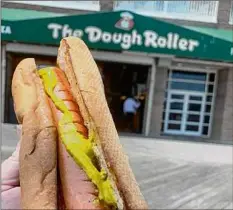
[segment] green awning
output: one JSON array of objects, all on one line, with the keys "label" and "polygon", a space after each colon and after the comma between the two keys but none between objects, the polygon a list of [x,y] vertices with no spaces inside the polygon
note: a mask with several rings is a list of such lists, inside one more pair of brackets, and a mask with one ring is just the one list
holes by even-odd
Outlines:
[{"label": "green awning", "polygon": [[206,27],[187,26],[182,26],[189,29],[195,31],[208,35],[224,40],[228,41],[233,42],[233,30],[221,29]]},{"label": "green awning", "polygon": [[[71,14],[48,12],[32,10],[21,9],[5,8],[1,8],[1,12],[2,20],[11,20],[9,21],[21,20],[36,19],[40,18],[57,17],[66,16]],[[183,27],[212,36],[219,38],[224,40],[233,42],[233,30],[219,29],[207,27],[200,27],[183,25]]]},{"label": "green awning", "polygon": [[229,30],[199,27],[183,26],[177,25],[153,18],[140,15],[127,11],[101,12],[88,14],[74,15],[59,14],[35,11],[15,10],[2,8],[2,19],[1,34],[2,40],[26,43],[50,45],[59,45],[61,38],[68,36],[77,36],[84,40],[90,49],[117,51],[124,51],[165,54],[196,59],[220,61],[229,62],[233,63],[233,32]]},{"label": "green awning", "polygon": [[34,19],[43,18],[54,17],[58,17],[67,15],[68,14],[60,13],[47,12],[41,11],[31,10],[21,9],[5,8],[1,8],[1,19],[3,20],[14,21],[23,20]]}]

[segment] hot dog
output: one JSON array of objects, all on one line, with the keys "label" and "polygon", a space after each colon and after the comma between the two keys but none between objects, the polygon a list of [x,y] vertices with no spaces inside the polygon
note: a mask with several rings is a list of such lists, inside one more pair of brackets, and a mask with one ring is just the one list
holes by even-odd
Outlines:
[{"label": "hot dog", "polygon": [[[106,101],[101,77],[96,64],[90,52],[84,42],[77,38],[69,37],[62,40],[59,47],[56,67],[49,67],[37,68],[36,64],[34,59],[26,59],[20,62],[15,71],[12,82],[12,92],[15,105],[15,112],[18,120],[22,125],[23,132],[22,137],[23,141],[20,153],[20,177],[22,193],[22,209],[64,208],[69,209],[148,209],[147,205],[141,193],[131,169],[127,157],[123,151],[115,126]],[[39,155],[43,156],[43,162]]]}]

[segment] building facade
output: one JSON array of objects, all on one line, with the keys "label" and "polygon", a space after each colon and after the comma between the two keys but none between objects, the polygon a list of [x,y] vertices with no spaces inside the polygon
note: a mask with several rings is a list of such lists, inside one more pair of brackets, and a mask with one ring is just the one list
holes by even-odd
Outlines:
[{"label": "building facade", "polygon": [[[205,64],[197,66],[197,72],[199,68],[200,70],[199,74],[206,75],[205,77],[217,77],[214,79],[209,80],[213,86],[213,90],[210,92],[204,93],[215,100],[213,103],[206,102],[206,110],[202,112],[203,116],[199,115],[203,120],[203,125],[196,115],[192,115],[192,111],[186,109],[189,105],[188,97],[194,97],[194,91],[189,91],[188,88],[183,92],[179,90],[175,90],[169,89],[169,83],[176,80],[173,80],[172,71],[175,78],[178,73],[171,69],[158,68],[155,85],[155,93],[152,111],[152,120],[150,134],[157,137],[168,136],[179,139],[183,138],[185,139],[184,135],[187,134],[189,139],[196,140],[202,138],[203,141],[209,138],[213,140],[232,141],[233,137],[233,79],[232,81],[233,71],[232,67],[222,68],[217,69],[215,72],[203,71],[207,66]],[[228,29],[232,30],[233,16],[233,1],[188,1],[185,6],[183,1],[157,1],[156,11],[159,11],[154,17],[177,24],[194,26],[199,27],[209,27],[221,29]],[[183,107],[181,112],[177,113],[171,111],[171,107],[170,105],[173,97],[182,97],[182,100],[178,100]],[[196,71],[185,72],[190,68],[191,69],[196,67],[190,65],[185,68],[182,66],[183,71],[180,76],[185,81],[184,77],[192,77],[191,74]],[[147,15],[147,10],[143,9],[143,7],[138,5],[138,11],[142,14]],[[137,10],[137,5],[144,2],[135,2],[131,4],[133,9]],[[191,134],[189,130],[198,130],[197,135]],[[187,119],[191,116],[193,121],[199,121],[196,123],[191,123]],[[163,93],[166,88],[168,95]],[[172,129],[168,129],[170,125]],[[190,88],[193,83],[190,83]],[[169,124],[169,121],[174,123]],[[174,118],[179,120],[173,120]],[[161,124],[157,122],[162,122]]]},{"label": "building facade", "polygon": [[[117,53],[97,51],[94,52],[99,67],[104,69],[104,73],[106,92],[109,92],[109,103],[113,103],[112,107],[116,124],[124,126],[120,112],[121,102],[119,99],[122,95],[126,95],[129,89],[136,92],[142,87],[142,89],[147,89],[146,100],[142,100],[143,110],[138,118],[135,122],[136,126],[142,134],[150,137],[180,139],[198,141],[212,141],[222,143],[233,143],[233,72],[232,65],[233,61],[229,61],[209,59],[201,59],[197,57],[187,58],[164,53],[145,54],[135,53],[122,54],[122,52]],[[34,10],[43,12],[70,15],[91,14],[97,11],[114,11],[127,10],[151,18],[186,27],[195,31],[211,34],[211,32],[215,33],[218,37],[223,36],[231,30],[233,25],[233,5],[232,1],[142,1],[119,1],[115,2],[108,0],[100,0],[102,1],[89,2],[82,1],[78,4],[72,3],[65,5],[46,5],[42,2],[33,3],[23,2],[3,2],[2,7],[6,9],[15,9]],[[10,45],[6,42],[5,46],[3,42],[2,48],[6,47],[9,51],[6,56],[8,67],[14,69],[18,62],[26,56],[40,54],[38,58],[39,62],[51,64],[55,63],[55,53],[45,56],[29,47],[24,50],[30,53],[24,56],[16,47],[21,45]],[[6,70],[4,91],[3,95],[5,99],[9,98],[11,94],[5,87],[10,84],[12,74]],[[12,105],[5,105],[5,111],[12,112],[13,108]],[[10,117],[6,117],[5,122],[10,123],[16,121]],[[130,85],[123,85],[122,89],[119,89],[120,84],[127,84],[130,79]],[[12,102],[5,100],[7,104],[12,104]],[[118,78],[119,73],[124,76]],[[107,70],[112,68],[112,72]],[[108,61],[114,61],[114,64]],[[119,83],[114,82],[117,79]],[[48,47],[47,49],[55,50]],[[137,87],[134,88],[135,83]]]}]

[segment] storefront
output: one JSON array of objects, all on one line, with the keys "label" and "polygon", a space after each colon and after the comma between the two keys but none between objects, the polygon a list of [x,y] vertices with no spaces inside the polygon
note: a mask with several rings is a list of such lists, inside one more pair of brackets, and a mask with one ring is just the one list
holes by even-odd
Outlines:
[{"label": "storefront", "polygon": [[[3,62],[4,90],[4,123],[15,123],[10,87],[13,71],[20,60],[27,57],[35,57],[38,64],[56,64],[57,47],[61,38],[68,36],[76,36],[82,38],[90,48],[102,75],[105,87],[105,91],[111,112],[119,132],[125,131],[125,120],[122,109],[123,101],[128,94],[132,94],[140,100],[142,104],[134,120],[136,131],[144,135],[167,138],[170,136],[180,138],[205,139],[219,139],[225,141],[231,141],[233,128],[227,127],[227,121],[233,120],[232,114],[229,110],[233,108],[229,98],[233,99],[232,93],[230,93],[230,84],[232,84],[233,43],[232,32],[226,31],[220,33],[204,29],[183,27],[124,11],[57,17],[13,21],[3,20],[1,31],[3,44],[2,45]],[[225,101],[221,105],[220,101]],[[224,110],[228,109],[228,113]]]}]

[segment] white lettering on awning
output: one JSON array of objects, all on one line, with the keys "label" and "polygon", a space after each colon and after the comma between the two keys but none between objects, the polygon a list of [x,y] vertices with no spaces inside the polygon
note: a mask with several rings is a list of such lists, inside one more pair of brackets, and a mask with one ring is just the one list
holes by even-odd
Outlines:
[{"label": "white lettering on awning", "polygon": [[164,48],[185,51],[189,51],[191,52],[195,50],[196,49],[194,48],[199,46],[199,42],[196,40],[188,39],[184,38],[180,38],[180,37],[178,34],[168,33],[167,36],[160,36],[155,32],[150,30],[146,30],[143,34],[145,38],[145,42],[144,43],[146,47],[160,48]]},{"label": "white lettering on awning", "polygon": [[1,34],[11,34],[11,27],[10,26],[6,26],[2,25],[1,28]]},{"label": "white lettering on awning", "polygon": [[105,31],[98,27],[94,26],[88,26],[84,29],[73,29],[67,24],[62,25],[55,23],[51,23],[48,25],[48,29],[52,30],[52,36],[54,39],[58,39],[61,37],[74,36],[82,38],[85,32],[87,36],[88,41],[92,43],[96,43],[100,42],[108,44],[119,44],[123,50],[127,50],[134,46],[139,46],[143,45],[149,48],[155,48],[176,50],[194,52],[195,48],[199,46],[199,41],[182,37],[179,34],[170,32],[164,36],[159,35],[158,33],[152,30],[147,30],[141,34],[136,31],[138,30],[133,30],[130,32],[116,32],[112,33],[107,31]]},{"label": "white lettering on awning", "polygon": [[52,30],[52,36],[54,39],[58,39],[61,35],[62,37],[63,38],[69,36],[82,37],[83,35],[83,31],[78,29],[74,30],[71,28],[70,28],[68,24],[63,25],[65,26],[55,23],[51,23],[48,25],[48,29]]}]

